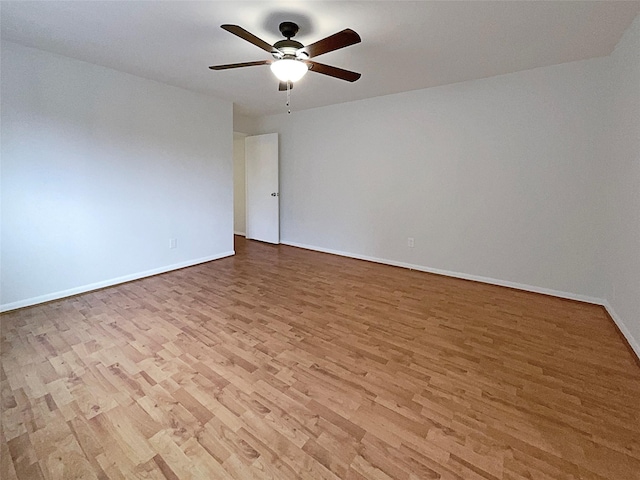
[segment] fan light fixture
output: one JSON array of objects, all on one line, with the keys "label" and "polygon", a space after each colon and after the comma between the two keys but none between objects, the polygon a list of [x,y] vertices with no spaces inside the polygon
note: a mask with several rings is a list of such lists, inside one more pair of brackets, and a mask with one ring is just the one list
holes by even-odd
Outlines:
[{"label": "fan light fixture", "polygon": [[294,22],[286,21],[279,24],[280,33],[286,38],[271,45],[238,25],[222,24],[221,28],[269,53],[274,58],[255,61],[217,65],[209,66],[213,70],[223,70],[254,66],[269,65],[274,75],[280,80],[277,90],[290,92],[294,82],[298,81],[309,71],[351,82],[356,82],[362,74],[340,68],[316,62],[312,58],[359,43],[362,39],[356,32],[348,28],[310,44],[305,45],[292,38],[298,33],[299,27]]},{"label": "fan light fixture", "polygon": [[294,59],[286,58],[277,60],[271,63],[270,67],[275,76],[282,82],[296,82],[302,78],[308,71],[308,67],[306,63]]}]

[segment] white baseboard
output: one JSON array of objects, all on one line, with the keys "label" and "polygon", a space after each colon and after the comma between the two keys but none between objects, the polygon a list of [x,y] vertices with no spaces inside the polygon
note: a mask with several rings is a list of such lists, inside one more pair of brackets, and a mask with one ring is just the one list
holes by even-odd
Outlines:
[{"label": "white baseboard", "polygon": [[312,250],[363,260],[430,273],[495,285],[502,286],[532,292],[599,305],[604,305],[604,300],[599,298],[534,286],[487,277],[457,272],[427,267],[420,265],[412,264],[345,252],[318,247],[310,245],[282,241],[283,244],[300,248]]},{"label": "white baseboard", "polygon": [[234,235],[237,235],[246,237],[246,232],[234,231]]},{"label": "white baseboard", "polygon": [[215,260],[234,255],[236,251],[229,251],[219,254],[179,263],[129,275],[123,276],[70,289],[14,302],[0,305],[0,312],[4,312],[35,305],[104,288],[163,273]]},{"label": "white baseboard", "polygon": [[632,335],[621,318],[617,315],[612,307],[607,300],[599,298],[523,284],[486,277],[457,272],[426,267],[424,266],[394,261],[329,249],[293,242],[282,241],[281,243],[287,245],[305,249],[363,260],[420,271],[457,278],[512,288],[525,291],[544,294],[556,297],[579,301],[603,306],[607,311],[639,359],[640,359],[640,344]]},{"label": "white baseboard", "polygon": [[281,241],[282,244],[305,249],[373,262],[441,275],[495,285],[501,286],[573,300],[603,306],[607,311],[633,350],[640,360],[640,344],[632,335],[622,320],[615,312],[607,300],[599,298],[534,286],[492,278],[445,270],[426,267],[424,266],[389,260],[319,247],[310,245],[293,242]]},{"label": "white baseboard", "polygon": [[[639,359],[640,359],[640,343],[636,340],[608,301],[603,299],[513,282],[486,277],[439,269],[362,255],[293,242],[282,241],[280,244],[331,254],[430,273],[495,285],[554,296],[603,306],[607,311]],[[235,255],[235,251],[229,251],[221,254],[188,261],[142,272],[53,293],[11,303],[0,305],[0,312],[5,312],[88,292],[147,277]],[[233,232],[237,235],[246,235],[240,232]]]},{"label": "white baseboard", "polygon": [[626,326],[623,321],[617,314],[609,303],[606,299],[603,304],[603,305],[617,326],[620,331],[626,339],[630,346],[640,360],[640,343],[633,337],[631,333]]}]

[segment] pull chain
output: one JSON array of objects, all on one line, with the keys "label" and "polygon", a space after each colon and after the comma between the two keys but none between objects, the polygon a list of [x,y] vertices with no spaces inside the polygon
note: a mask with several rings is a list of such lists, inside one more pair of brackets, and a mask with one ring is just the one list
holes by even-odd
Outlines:
[{"label": "pull chain", "polygon": [[290,106],[291,88],[291,84],[288,80],[287,83],[287,99],[286,106],[288,107],[287,112],[289,114],[291,114]]}]

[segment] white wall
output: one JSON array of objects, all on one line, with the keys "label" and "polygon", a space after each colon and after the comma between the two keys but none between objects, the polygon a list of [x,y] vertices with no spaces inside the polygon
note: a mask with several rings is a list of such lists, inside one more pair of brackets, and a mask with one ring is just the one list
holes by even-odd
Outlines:
[{"label": "white wall", "polygon": [[254,117],[248,117],[236,112],[236,108],[234,105],[233,124],[233,128],[234,132],[242,133],[247,134],[254,134],[257,129],[258,119]]},{"label": "white wall", "polygon": [[605,263],[608,282],[606,295],[611,313],[623,330],[640,358],[640,16],[627,31],[609,59],[609,77],[611,93],[605,127],[608,137],[601,161],[605,164],[608,198],[607,218],[608,248],[606,252]]},{"label": "white wall", "polygon": [[[2,42],[1,86],[2,162],[1,301],[3,310],[49,299],[103,285],[231,254],[233,250],[232,104],[109,69],[13,44]],[[177,239],[177,249],[169,249],[169,238]]]},{"label": "white wall", "polygon": [[[576,298],[602,298],[605,289],[598,258],[603,245],[604,206],[599,194],[601,182],[597,147],[602,137],[600,99],[605,69],[603,59],[594,59],[446,86],[388,96],[260,119],[260,132],[280,132],[281,172],[281,230],[282,242],[440,271],[509,284],[519,284]],[[415,248],[407,248],[407,237],[415,238]]]},{"label": "white wall", "polygon": [[234,181],[234,233],[241,235],[246,235],[246,189],[245,166],[245,141],[246,135],[238,132],[234,132],[233,141],[233,153],[234,169],[233,173]]}]

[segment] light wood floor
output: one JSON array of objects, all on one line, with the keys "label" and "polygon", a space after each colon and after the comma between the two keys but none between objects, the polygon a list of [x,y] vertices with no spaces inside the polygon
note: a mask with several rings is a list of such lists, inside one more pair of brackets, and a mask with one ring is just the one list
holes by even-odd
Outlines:
[{"label": "light wood floor", "polygon": [[1,479],[104,479],[414,479],[640,479],[640,369],[602,307],[285,247],[237,240],[237,256],[3,315],[1,390],[2,396]]}]

